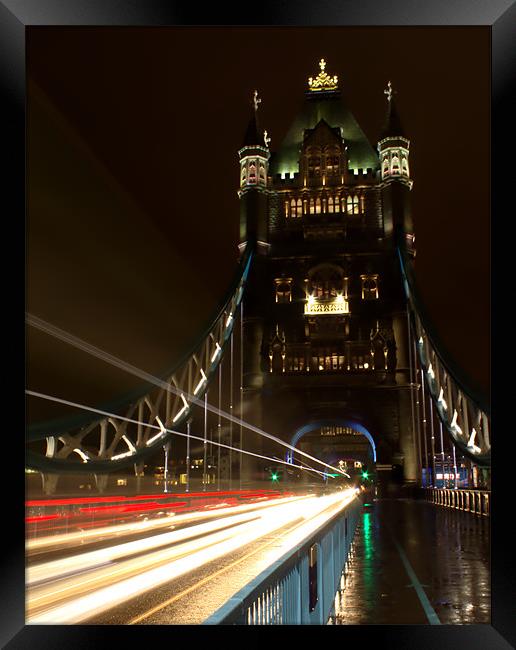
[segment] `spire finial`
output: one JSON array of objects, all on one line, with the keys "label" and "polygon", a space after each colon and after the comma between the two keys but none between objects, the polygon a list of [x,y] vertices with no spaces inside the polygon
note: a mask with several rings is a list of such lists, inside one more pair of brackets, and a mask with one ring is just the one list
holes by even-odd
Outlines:
[{"label": "spire finial", "polygon": [[321,58],[319,62],[320,71],[317,77],[314,80],[311,76],[308,81],[310,91],[315,92],[319,91],[338,90],[338,77],[335,75],[332,77],[325,72],[326,62],[324,58]]},{"label": "spire finial", "polygon": [[392,89],[392,85],[390,79],[387,84],[388,88],[387,90],[384,90],[384,94],[386,94],[389,102],[391,102],[393,94],[397,94],[397,91],[395,91]]},{"label": "spire finial", "polygon": [[253,100],[255,113],[258,109],[258,106],[261,102],[262,101],[259,97],[258,99],[258,92],[257,90],[254,91]]}]

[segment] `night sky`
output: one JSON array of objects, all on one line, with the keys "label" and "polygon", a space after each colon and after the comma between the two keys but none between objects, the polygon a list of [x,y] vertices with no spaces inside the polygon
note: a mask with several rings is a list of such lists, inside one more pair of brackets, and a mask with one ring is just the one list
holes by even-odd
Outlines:
[{"label": "night sky", "polygon": [[[237,195],[239,172],[237,156],[251,112],[251,93],[257,88],[261,99],[259,122],[269,133],[273,152],[280,144],[302,104],[308,77],[318,74],[318,61],[324,56],[328,74],[337,74],[343,96],[374,148],[385,118],[388,103],[383,91],[391,79],[405,132],[410,139],[411,191],[417,246],[416,274],[421,295],[441,338],[459,365],[485,393],[489,388],[489,275],[490,269],[489,176],[490,28],[202,28],[29,28],[27,39],[28,132],[27,311],[152,373],[168,370],[207,325],[228,288],[236,268],[239,208]],[[30,328],[27,334],[29,388],[96,405],[118,398],[140,381]],[[61,415],[64,409],[29,401],[29,422]]]}]

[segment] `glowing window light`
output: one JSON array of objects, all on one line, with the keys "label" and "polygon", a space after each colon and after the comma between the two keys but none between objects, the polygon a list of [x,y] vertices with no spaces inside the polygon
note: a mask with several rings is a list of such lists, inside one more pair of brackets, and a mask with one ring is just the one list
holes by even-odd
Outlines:
[{"label": "glowing window light", "polygon": [[187,401],[185,398],[183,393],[181,393],[181,397],[182,399],[184,404],[180,411],[179,411],[173,419],[174,423],[178,421],[181,416],[189,409],[189,406]]},{"label": "glowing window light", "polygon": [[211,358],[211,362],[213,363],[216,359],[219,354],[220,354],[221,350],[221,348],[217,341],[216,344],[216,348]]},{"label": "glowing window light", "polygon": [[194,390],[194,394],[197,394],[198,392],[201,388],[207,381],[207,378],[202,368],[200,371],[202,377],[201,379]]}]

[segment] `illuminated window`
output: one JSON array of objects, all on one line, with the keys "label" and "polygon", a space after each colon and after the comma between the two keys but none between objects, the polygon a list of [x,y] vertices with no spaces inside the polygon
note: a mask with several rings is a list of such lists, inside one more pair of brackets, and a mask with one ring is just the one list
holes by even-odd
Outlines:
[{"label": "illuminated window", "polygon": [[302,203],[301,199],[298,199],[297,202],[297,217],[301,217],[303,212]]},{"label": "illuminated window", "polygon": [[249,165],[249,183],[251,184],[255,184],[256,182],[256,165],[254,161],[252,161]]},{"label": "illuminated window", "polygon": [[334,211],[336,212],[340,212],[340,199],[337,195],[334,200]]},{"label": "illuminated window", "polygon": [[265,167],[263,163],[260,163],[259,168],[259,179],[265,183]]},{"label": "illuminated window", "polygon": [[295,217],[296,215],[296,201],[295,199],[291,199],[290,206],[290,213],[291,217]]},{"label": "illuminated window", "polygon": [[409,175],[408,166],[408,162],[406,156],[403,155],[402,158],[402,173],[408,176]]},{"label": "illuminated window", "polygon": [[318,197],[316,200],[315,206],[315,210],[316,214],[320,214],[321,212],[321,199]]},{"label": "illuminated window", "polygon": [[358,198],[359,197],[355,196],[353,198],[353,214],[358,214],[359,212],[359,205]]},{"label": "illuminated window", "polygon": [[305,198],[303,201],[303,214],[307,214],[308,212],[308,202]]},{"label": "illuminated window", "polygon": [[278,278],[274,280],[275,286],[275,297],[276,303],[290,303],[292,300],[291,290],[292,278]]},{"label": "illuminated window", "polygon": [[346,210],[348,214],[352,214],[353,210],[353,201],[351,196],[348,196],[347,199],[347,210]]},{"label": "illuminated window", "polygon": [[289,203],[287,199],[284,204],[285,213],[285,217],[288,218],[289,216]]},{"label": "illuminated window", "polygon": [[321,158],[318,156],[310,156],[308,159],[308,176],[312,178],[320,176],[321,170]]},{"label": "illuminated window", "polygon": [[333,213],[334,211],[334,203],[333,198],[331,195],[328,200],[328,211],[329,213]]},{"label": "illuminated window", "polygon": [[311,198],[310,201],[310,214],[314,214],[315,212],[315,203],[313,198]]},{"label": "illuminated window", "polygon": [[326,157],[326,173],[329,175],[333,175],[338,174],[339,168],[339,155],[331,155]]},{"label": "illuminated window", "polygon": [[382,172],[384,176],[389,174],[389,165],[388,156],[385,156],[383,162],[383,168]]},{"label": "illuminated window", "polygon": [[378,286],[378,275],[361,275],[362,285],[362,300],[373,300],[378,299],[379,295]]},{"label": "illuminated window", "polygon": [[399,174],[399,158],[397,154],[394,154],[392,158],[392,174]]}]

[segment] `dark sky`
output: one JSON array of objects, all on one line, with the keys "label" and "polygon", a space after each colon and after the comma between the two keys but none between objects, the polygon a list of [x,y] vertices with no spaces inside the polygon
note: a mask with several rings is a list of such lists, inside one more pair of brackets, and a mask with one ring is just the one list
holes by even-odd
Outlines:
[{"label": "dark sky", "polygon": [[[383,91],[391,79],[401,119],[411,143],[412,202],[417,242],[416,272],[420,291],[441,338],[460,366],[484,392],[489,388],[489,174],[490,28],[468,28],[198,28],[174,28],[28,28],[28,136],[27,310],[152,373],[166,370],[205,327],[228,287],[236,267],[238,235],[238,153],[251,110],[251,95],[256,87],[262,100],[258,118],[272,139],[270,149],[278,147],[302,104],[308,77],[317,75],[319,58],[325,57],[329,74],[337,74],[344,98],[375,148],[388,105]],[[116,396],[136,385],[134,380],[40,333],[28,331],[28,381],[31,388],[74,399],[100,401]],[[55,414],[31,408],[30,420]]]}]

